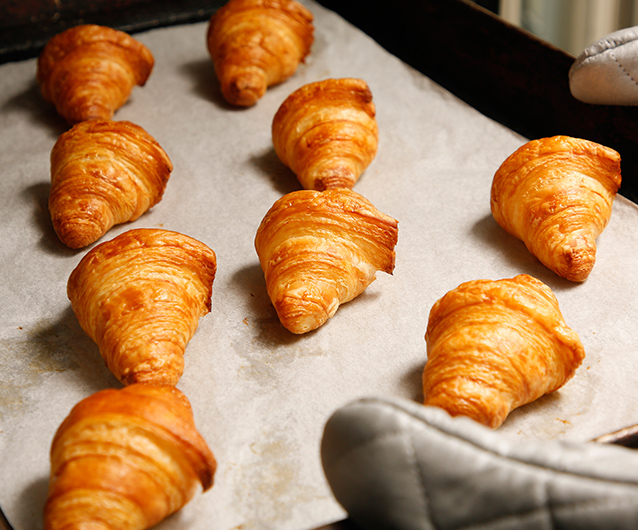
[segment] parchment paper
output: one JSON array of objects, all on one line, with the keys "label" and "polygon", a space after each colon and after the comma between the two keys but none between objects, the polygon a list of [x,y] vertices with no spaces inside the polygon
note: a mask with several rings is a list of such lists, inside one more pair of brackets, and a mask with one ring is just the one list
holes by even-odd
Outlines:
[{"label": "parchment paper", "polygon": [[[504,437],[585,440],[638,421],[635,384],[638,274],[638,209],[619,196],[610,223],[598,240],[598,261],[587,282],[575,285],[552,274],[492,220],[488,203],[492,176],[502,161],[526,140],[474,110],[390,54],[331,11],[306,0],[315,17],[316,37],[311,56],[290,80],[269,90],[256,106],[242,111],[224,104],[205,46],[206,23],[158,29],[135,35],[155,54],[156,66],[146,87],[135,89],[129,102],[114,117],[140,124],[161,143],[175,167],[162,202],[135,222],[112,229],[102,241],[134,227],[159,227],[179,231],[205,242],[217,253],[218,271],[213,290],[213,307],[187,347],[185,373],[178,386],[193,404],[197,426],[220,462],[214,487],[161,524],[159,529],[311,529],[346,516],[331,495],[321,469],[319,445],[325,420],[340,406],[361,396],[382,395],[421,400],[421,372],[426,360],[424,335],[429,309],[437,299],[463,281],[531,274],[551,286],[568,324],[578,332],[588,353],[584,364],[564,389],[512,413],[501,429]],[[41,97],[35,82],[35,59],[0,66],[0,304],[0,505],[16,530],[40,528],[49,470],[48,453],[54,432],[76,402],[101,389],[121,386],[105,367],[95,345],[80,329],[66,296],[67,277],[88,249],[73,252],[60,243],[53,231],[47,209],[50,149],[67,125]],[[270,125],[278,107],[296,87],[328,77],[360,77],[367,81],[375,98],[380,135],[379,153],[354,188],[384,212],[400,220],[395,275],[381,274],[362,296],[345,305],[318,331],[295,337],[281,326],[268,298],[253,244],[255,232],[266,211],[283,194],[301,188],[293,174],[279,162],[272,148]],[[446,53],[443,48],[422,53]]]}]

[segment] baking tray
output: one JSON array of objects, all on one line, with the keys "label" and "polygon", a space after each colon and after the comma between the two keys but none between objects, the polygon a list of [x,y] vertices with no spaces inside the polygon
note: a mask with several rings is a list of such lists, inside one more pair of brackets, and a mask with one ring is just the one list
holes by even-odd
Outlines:
[{"label": "baking tray", "polygon": [[[204,23],[215,4],[201,5],[182,18],[172,8],[155,11],[150,3],[142,3],[134,26],[123,13],[96,12],[80,20],[105,23],[135,32],[140,39],[156,46],[164,35],[189,39],[170,50],[161,50],[157,69],[146,88],[137,91],[116,117],[147,125],[177,163],[164,200],[135,226],[165,226],[198,236],[217,251],[221,268],[214,288],[213,313],[203,319],[187,354],[187,371],[180,386],[192,400],[206,436],[223,465],[213,495],[200,496],[172,525],[187,522],[210,503],[243,502],[256,513],[264,508],[248,493],[229,498],[226,478],[242,465],[234,451],[242,435],[218,409],[240,399],[233,389],[215,397],[211,422],[209,400],[199,378],[210,369],[206,361],[210,351],[239,350],[245,364],[220,363],[209,376],[215,383],[236,372],[262,382],[269,377],[285,381],[305,396],[303,412],[286,401],[277,416],[311,432],[311,443],[317,445],[322,423],[338,405],[364,394],[386,394],[419,400],[419,374],[425,361],[424,330],[430,305],[448,289],[469,278],[527,272],[545,281],[557,292],[568,321],[584,336],[589,357],[582,373],[566,390],[514,414],[503,430],[505,435],[587,440],[632,422],[632,338],[627,330],[636,328],[636,274],[620,254],[637,247],[636,222],[634,174],[635,109],[584,105],[569,96],[566,73],[574,58],[505,23],[472,3],[456,0],[401,2],[371,8],[363,2],[322,2],[315,5],[320,13],[314,56],[290,81],[269,91],[257,108],[237,112],[221,103],[203,44]],[[249,237],[274,198],[297,188],[294,179],[272,154],[267,125],[281,100],[297,86],[319,77],[357,73],[368,78],[375,96],[382,136],[379,154],[355,188],[400,222],[396,275],[380,277],[366,294],[338,311],[336,318],[310,337],[292,338],[279,327],[269,303]],[[45,278],[38,274],[23,298],[43,313],[17,327],[21,309],[6,305],[3,362],[10,367],[21,362],[37,387],[16,379],[3,381],[5,390],[13,385],[27,413],[42,420],[38,427],[46,441],[30,456],[42,468],[43,446],[70,406],[91,390],[116,384],[95,356],[95,348],[79,329],[63,295],[66,276],[83,253],[67,251],[56,242],[46,214],[47,176],[45,150],[66,127],[39,96],[24,68],[32,66],[45,33],[5,55],[3,73],[24,75],[24,89],[8,99],[2,109],[3,130],[12,131],[2,142],[29,137],[33,152],[19,142],[14,151],[26,154],[21,166],[9,165],[5,178],[20,180],[2,196],[4,236],[11,241],[2,254],[4,266],[19,264],[26,271],[42,271],[42,263],[20,262],[34,247],[50,268]],[[578,287],[553,277],[490,220],[485,188],[499,162],[526,139],[555,134],[585,137],[617,148],[623,154],[623,189],[610,226],[601,237],[602,252],[590,282]],[[321,500],[304,513],[288,517],[295,529],[321,526],[343,518],[321,480],[317,455],[290,464],[293,447],[282,453],[281,437],[246,443],[246,451],[285,477],[312,466],[312,488],[319,488]],[[216,233],[215,218],[199,224],[197,217],[227,205],[249,213],[249,218],[223,218],[221,226],[242,231],[241,252]],[[170,122],[159,119],[183,104],[168,97],[174,87],[184,90],[193,111],[208,118],[201,131],[189,128],[189,119]],[[195,205],[184,219],[173,216],[190,192],[188,178],[201,186],[210,177],[217,186],[206,204]],[[214,154],[205,146],[217,120],[229,127],[225,132],[239,148]],[[238,166],[248,187],[242,189],[246,199],[233,195],[223,172]],[[46,410],[35,410],[46,398],[40,394],[53,384],[73,392],[59,396]],[[273,521],[262,511],[260,522],[237,521],[246,528],[293,528]],[[296,511],[290,489],[281,492],[277,509]],[[23,492],[41,499],[44,477]],[[7,216],[16,200],[21,221],[27,219],[28,227]],[[356,51],[346,64],[333,62],[351,46]],[[318,378],[328,390],[317,398],[311,389]],[[590,412],[603,406],[613,408],[604,420]],[[63,27],[78,19],[62,12],[57,20]],[[238,141],[244,131],[252,132],[247,147]],[[72,350],[66,356],[58,351],[72,340]],[[122,225],[107,235],[106,240],[130,227]],[[16,436],[14,424],[2,429]],[[258,477],[247,485],[258,491]],[[306,370],[289,379],[305,362]],[[264,410],[267,400],[258,402],[257,410]],[[169,61],[182,61],[172,71]]]}]

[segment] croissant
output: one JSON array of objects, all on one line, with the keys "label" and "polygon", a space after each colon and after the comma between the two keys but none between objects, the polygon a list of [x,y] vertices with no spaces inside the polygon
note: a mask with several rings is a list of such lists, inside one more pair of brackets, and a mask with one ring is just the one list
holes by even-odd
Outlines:
[{"label": "croissant", "polygon": [[567,326],[552,290],[538,279],[522,274],[510,279],[469,281],[449,292],[436,302],[431,309],[425,337],[427,345],[428,358],[423,373],[424,404],[444,408],[453,416],[467,416],[491,428],[498,428],[512,410],[560,388],[572,377],[584,358],[585,352],[577,334]]},{"label": "croissant", "polygon": [[294,74],[299,64],[303,62],[309,53],[314,39],[313,15],[307,8],[294,0],[230,0],[213,14],[209,22],[207,34],[207,45],[223,95],[229,103],[239,106],[252,106],[262,97],[269,86],[283,82]]},{"label": "croissant", "polygon": [[161,200],[173,167],[169,157],[156,141],[141,127],[127,121],[90,120],[75,125],[59,137],[51,151],[51,187],[49,201],[49,208],[54,229],[62,242],[71,248],[77,249],[95,242],[116,224],[135,220]]},{"label": "croissant", "polygon": [[212,287],[216,271],[216,255],[209,247],[197,240],[179,233],[160,229],[133,229],[98,245],[86,254],[72,272],[67,282],[67,293],[73,310],[82,328],[99,347],[100,353],[111,372],[125,385],[139,382],[176,385],[183,372],[185,348],[197,329],[199,319],[211,310]]},{"label": "croissant", "polygon": [[364,197],[348,189],[336,189],[323,191],[301,190],[287,194],[274,203],[260,224],[255,239],[255,246],[265,277],[268,294],[284,327],[295,334],[301,334],[318,328],[334,315],[340,304],[346,303],[362,293],[373,280],[378,269],[391,275],[394,268],[395,251],[398,235],[398,224],[396,220],[380,212]]},{"label": "croissant", "polygon": [[126,33],[104,26],[89,24],[73,27],[56,35],[47,42],[37,61],[36,78],[44,99],[54,104],[58,113],[71,124],[90,119],[109,119],[128,99],[135,85],[143,86],[149,78],[154,65],[153,55],[147,47]]},{"label": "croissant", "polygon": [[321,190],[337,187],[351,188],[376,155],[378,144],[378,131],[371,91],[365,81],[359,79],[345,78],[341,79],[329,79],[305,85],[291,94],[282,104],[275,115],[272,125],[272,137],[275,150],[280,160],[293,171],[304,188]]},{"label": "croissant", "polygon": [[496,221],[508,232],[524,242],[530,252],[546,266],[560,276],[576,283],[586,280],[593,268],[596,258],[596,239],[607,225],[611,215],[613,201],[621,183],[619,154],[614,150],[590,141],[564,136],[556,136],[531,141],[521,147],[503,162],[494,177],[491,190],[491,210]]},{"label": "croissant", "polygon": [[80,401],[60,425],[53,439],[50,452],[51,470],[48,495],[44,510],[44,529],[49,530],[77,528],[132,530],[149,528],[180,509],[192,499],[200,485],[204,491],[212,487],[216,464],[214,456],[195,426],[191,405],[183,393],[173,387],[137,384],[119,389],[102,390]]}]

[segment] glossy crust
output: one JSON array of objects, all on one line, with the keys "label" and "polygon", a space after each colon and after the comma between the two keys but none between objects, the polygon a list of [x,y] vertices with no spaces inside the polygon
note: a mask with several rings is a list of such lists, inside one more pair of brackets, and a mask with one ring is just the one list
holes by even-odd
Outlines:
[{"label": "glossy crust", "polygon": [[376,155],[378,146],[378,131],[372,94],[366,82],[360,79],[344,78],[340,79],[328,79],[306,85],[292,93],[279,108],[272,123],[272,137],[275,150],[281,161],[292,169],[305,189],[321,190],[339,187],[352,188],[358,179]]},{"label": "glossy crust", "polygon": [[154,63],[153,55],[147,47],[126,33],[107,27],[89,24],[72,27],[50,39],[39,56],[37,64],[36,78],[44,98],[54,104],[59,114],[71,124],[90,119],[111,119],[113,115],[128,99],[135,85],[143,86],[150,76]]},{"label": "glossy crust", "polygon": [[282,324],[292,333],[301,334],[318,328],[334,315],[340,304],[346,303],[362,293],[373,280],[378,270],[391,274],[394,268],[396,246],[398,235],[398,224],[396,220],[378,211],[367,199],[347,188],[326,191],[302,190],[290,193],[278,200],[266,214],[256,234],[255,246],[265,277],[268,293]]},{"label": "glossy crust", "polygon": [[519,275],[513,278],[495,281],[479,280],[464,283],[438,300],[431,309],[425,337],[428,351],[428,359],[423,372],[424,404],[444,408],[453,416],[463,415],[492,428],[497,428],[504,422],[510,411],[558,389],[572,377],[584,358],[584,349],[576,333],[565,324],[556,299],[549,287],[535,278],[525,275]]},{"label": "glossy crust", "polygon": [[609,221],[612,211],[612,204],[621,183],[620,156],[616,151],[591,141],[563,136],[557,136],[528,142],[506,159],[494,176],[491,192],[491,210],[496,221],[508,232],[523,241],[531,253],[550,269],[568,280],[579,282],[585,281],[594,266],[596,258],[596,240]]},{"label": "glossy crust", "polygon": [[87,253],[70,275],[67,286],[67,293],[76,316],[82,328],[97,344],[107,366],[123,384],[142,382],[176,385],[183,372],[185,348],[197,329],[199,319],[211,310],[212,287],[216,271],[216,255],[210,248],[197,240],[179,233],[160,229],[134,229],[98,245]]},{"label": "glossy crust", "polygon": [[150,528],[188,503],[201,485],[204,491],[212,486],[217,463],[205,441],[196,429],[191,406],[184,394],[173,387],[136,384],[119,390],[109,389],[95,393],[77,404],[57,430],[51,445],[51,473],[48,496],[44,510],[44,530],[57,530],[77,528],[132,530]]},{"label": "glossy crust", "polygon": [[76,125],[59,137],[51,152],[51,188],[49,200],[49,208],[54,228],[61,241],[71,248],[82,248],[98,240],[114,225],[135,220],[161,200],[173,167],[169,157],[157,142],[141,127],[127,121],[91,120]]},{"label": "glossy crust", "polygon": [[306,7],[294,0],[230,0],[210,18],[207,34],[207,45],[224,97],[229,103],[239,106],[252,106],[262,97],[269,86],[285,81],[293,74],[309,53],[314,39],[313,15]]}]

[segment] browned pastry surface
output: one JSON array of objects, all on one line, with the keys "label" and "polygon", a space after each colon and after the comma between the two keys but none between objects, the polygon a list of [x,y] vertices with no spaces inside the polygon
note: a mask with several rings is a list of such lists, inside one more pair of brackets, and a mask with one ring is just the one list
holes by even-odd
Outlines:
[{"label": "browned pastry surface", "polygon": [[148,48],[125,32],[98,25],[88,24],[72,27],[50,39],[38,58],[36,78],[44,98],[54,104],[59,114],[71,124],[90,119],[111,119],[113,115],[128,99],[134,86],[138,85],[143,86],[150,76],[154,63],[153,55]]},{"label": "browned pastry surface", "polygon": [[299,334],[316,329],[333,316],[340,304],[346,303],[362,293],[373,280],[378,270],[391,274],[395,263],[395,248],[398,236],[398,224],[396,220],[380,212],[364,197],[348,189],[336,189],[327,191],[302,190],[290,193],[275,202],[262,221],[256,235],[255,246],[265,277],[267,290],[281,322],[289,331]]},{"label": "browned pastry surface", "polygon": [[343,78],[339,79],[328,79],[305,85],[294,92],[283,102],[275,115],[272,125],[272,135],[275,151],[282,162],[292,169],[304,188],[320,190],[337,187],[352,187],[377,154],[378,144],[378,128],[375,116],[376,111],[371,92],[366,82],[360,79]]},{"label": "browned pastry surface", "polygon": [[586,280],[594,266],[596,258],[596,240],[609,221],[612,211],[612,204],[621,183],[620,156],[616,151],[591,141],[563,136],[556,136],[531,141],[521,147],[504,161],[494,176],[491,192],[491,210],[496,221],[508,232],[524,242],[530,252],[547,267],[568,280],[579,282]]},{"label": "browned pastry surface", "polygon": [[68,278],[67,291],[73,309],[82,328],[96,342],[107,366],[123,384],[144,382],[176,385],[184,370],[184,353],[187,345],[198,327],[199,318],[211,311],[212,287],[216,271],[216,255],[210,248],[194,238],[175,232],[157,229],[133,229],[96,246],[84,256]]},{"label": "browned pastry surface", "polygon": [[262,97],[269,86],[283,82],[293,74],[309,53],[314,39],[313,15],[306,7],[294,0],[230,0],[210,18],[207,35],[207,44],[224,97],[231,104],[241,106],[252,106]]},{"label": "browned pastry surface", "polygon": [[51,188],[49,200],[49,207],[54,229],[63,243],[72,248],[82,248],[98,240],[114,225],[135,220],[161,200],[173,167],[168,156],[155,139],[139,126],[126,121],[91,120],[77,124],[59,137],[51,152]]},{"label": "browned pastry surface", "polygon": [[211,450],[196,428],[190,403],[183,393],[173,387],[136,384],[118,390],[110,389],[100,391],[79,402],[59,427],[53,439],[50,453],[51,471],[48,496],[44,510],[44,529],[51,530],[77,528],[133,530],[150,528],[181,508],[191,500],[200,485],[205,491],[213,485],[216,462]]},{"label": "browned pastry surface", "polygon": [[528,275],[519,275],[511,279],[469,281],[452,290],[435,303],[431,309],[425,337],[427,345],[428,357],[423,374],[424,404],[444,408],[453,416],[464,415],[492,428],[498,428],[512,410],[560,388],[572,377],[584,358],[585,352],[577,334],[566,325],[555,297],[550,288],[540,281]]}]

